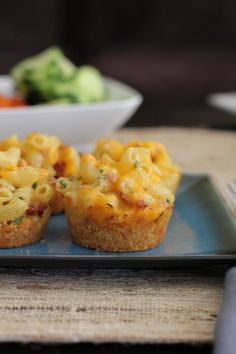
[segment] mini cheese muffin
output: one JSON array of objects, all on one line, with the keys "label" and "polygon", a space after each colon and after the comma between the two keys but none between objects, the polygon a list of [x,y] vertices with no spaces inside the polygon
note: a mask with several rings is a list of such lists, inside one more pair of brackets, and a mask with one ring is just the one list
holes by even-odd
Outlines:
[{"label": "mini cheese muffin", "polygon": [[51,213],[50,201],[54,198],[54,189],[49,183],[48,171],[38,168],[26,165],[25,161],[21,159],[21,149],[12,147],[6,151],[0,153],[0,248],[18,247],[30,244],[39,241],[43,236],[44,231]]},{"label": "mini cheese muffin", "polygon": [[[19,148],[21,151],[21,155],[27,165],[38,168],[42,168],[48,171],[49,177],[51,175],[50,184],[55,187],[56,179],[62,176],[68,177],[71,176],[77,176],[79,171],[80,157],[76,150],[73,147],[64,145],[57,136],[37,133],[38,132],[33,132],[24,139],[20,140],[17,135],[13,135],[4,140],[0,144],[0,150],[5,151],[13,147]],[[55,192],[53,200],[51,202],[53,213],[59,213],[63,211],[64,207],[63,199],[60,194]]]},{"label": "mini cheese muffin", "polygon": [[140,251],[155,247],[161,242],[173,210],[174,200],[174,194],[180,179],[179,169],[172,162],[164,146],[155,142],[141,142],[135,141],[124,145],[112,140],[100,140],[94,153],[82,155],[79,174],[79,178],[61,178],[57,181],[56,188],[64,197],[66,217],[75,242],[82,246],[103,251],[117,252]]}]

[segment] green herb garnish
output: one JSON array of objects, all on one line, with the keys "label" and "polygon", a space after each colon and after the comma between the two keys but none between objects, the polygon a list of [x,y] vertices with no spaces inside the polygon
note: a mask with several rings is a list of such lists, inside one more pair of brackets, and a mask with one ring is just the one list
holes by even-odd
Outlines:
[{"label": "green herb garnish", "polygon": [[140,162],[137,160],[136,160],[133,165],[134,167],[135,168],[141,167],[140,166]]},{"label": "green herb garnish", "polygon": [[102,173],[104,172],[104,169],[99,169],[99,172]]},{"label": "green herb garnish", "polygon": [[98,179],[101,180],[106,180],[106,176],[102,175],[101,177],[100,175]]},{"label": "green herb garnish", "polygon": [[170,203],[170,201],[167,197],[166,202],[169,203]]},{"label": "green herb garnish", "polygon": [[24,200],[23,197],[19,196],[18,199],[23,200]]},{"label": "green herb garnish", "polygon": [[62,187],[65,188],[67,187],[67,184],[65,180],[61,179],[60,182],[59,182]]},{"label": "green herb garnish", "polygon": [[33,182],[32,188],[35,189],[36,189],[38,184],[37,183],[36,181],[34,184]]},{"label": "green herb garnish", "polygon": [[12,223],[16,225],[22,224],[21,223],[24,217],[24,215],[20,215],[22,216],[17,217]]}]

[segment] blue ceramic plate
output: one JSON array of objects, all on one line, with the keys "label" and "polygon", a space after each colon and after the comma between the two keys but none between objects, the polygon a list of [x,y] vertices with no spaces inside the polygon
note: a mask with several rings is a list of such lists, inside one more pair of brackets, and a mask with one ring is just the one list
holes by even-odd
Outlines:
[{"label": "blue ceramic plate", "polygon": [[64,215],[55,216],[50,219],[45,240],[33,245],[20,248],[0,250],[0,266],[39,266],[101,268],[146,268],[171,267],[191,265],[219,264],[236,263],[236,223],[228,212],[209,177],[202,175],[184,175],[178,191],[173,215],[166,234],[162,244],[151,250],[141,252],[119,253],[99,252],[77,246],[71,240],[71,236]]}]

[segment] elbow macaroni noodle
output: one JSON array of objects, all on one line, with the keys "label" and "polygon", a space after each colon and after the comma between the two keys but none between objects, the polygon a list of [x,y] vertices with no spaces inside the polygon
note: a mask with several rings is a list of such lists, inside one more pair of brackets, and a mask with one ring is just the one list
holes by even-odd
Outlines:
[{"label": "elbow macaroni noodle", "polygon": [[32,185],[39,180],[45,177],[48,175],[46,170],[33,167],[29,166],[23,166],[25,167],[20,167],[16,170],[12,171],[6,171],[0,172],[2,177],[9,181],[13,185],[16,187],[22,187],[30,185]]},{"label": "elbow macaroni noodle", "polygon": [[48,184],[44,183],[45,184],[38,185],[35,190],[34,194],[37,199],[44,203],[47,203],[53,198],[54,192],[53,188]]},{"label": "elbow macaroni noodle", "polygon": [[5,152],[0,152],[0,169],[2,170],[7,169],[5,170],[11,171],[16,169],[18,164],[20,160],[21,152],[19,148],[11,147],[10,149]]}]

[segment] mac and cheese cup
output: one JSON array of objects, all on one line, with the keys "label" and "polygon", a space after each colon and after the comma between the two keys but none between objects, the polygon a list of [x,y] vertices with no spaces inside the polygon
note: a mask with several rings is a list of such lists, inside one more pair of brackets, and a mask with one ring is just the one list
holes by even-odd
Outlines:
[{"label": "mac and cheese cup", "polygon": [[97,143],[97,147],[94,153],[82,155],[80,165],[79,178],[59,178],[56,184],[56,190],[64,196],[65,213],[75,242],[82,246],[103,251],[120,252],[145,250],[157,246],[162,240],[172,212],[175,198],[174,193],[179,182],[180,176],[179,168],[173,164],[164,146],[155,142],[140,142],[136,141],[123,145],[111,140],[102,140]]},{"label": "mac and cheese cup", "polygon": [[21,163],[21,150],[15,147],[11,147],[6,151],[0,151],[0,248],[17,247],[27,245],[36,242],[42,238],[46,226],[51,213],[50,203],[54,196],[55,192],[49,181],[48,171],[44,169],[25,165]]}]

